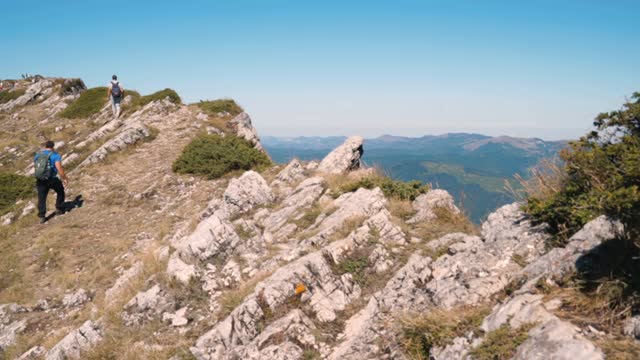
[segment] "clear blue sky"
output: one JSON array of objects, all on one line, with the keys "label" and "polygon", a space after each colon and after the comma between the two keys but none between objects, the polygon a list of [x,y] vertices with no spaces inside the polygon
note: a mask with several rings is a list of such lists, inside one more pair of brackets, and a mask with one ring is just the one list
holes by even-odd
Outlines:
[{"label": "clear blue sky", "polygon": [[386,133],[415,136],[452,131],[472,131],[495,135],[537,136],[549,139],[577,136],[589,128],[596,113],[616,108],[634,91],[640,90],[640,72],[637,65],[640,55],[638,19],[640,0],[516,1],[374,1],[272,1],[268,0],[174,1],[9,0],[2,3],[0,78],[15,78],[24,73],[83,78],[90,87],[106,84],[113,72],[119,75],[125,87],[147,93],[167,87],[175,88],[187,102],[224,97],[234,98],[249,111],[261,135],[344,135],[359,133],[369,137]]}]

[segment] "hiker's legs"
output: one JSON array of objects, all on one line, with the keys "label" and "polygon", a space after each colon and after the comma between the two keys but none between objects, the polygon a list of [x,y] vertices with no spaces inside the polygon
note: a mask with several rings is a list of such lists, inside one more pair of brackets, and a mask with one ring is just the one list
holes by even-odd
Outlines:
[{"label": "hiker's legs", "polygon": [[51,184],[51,188],[56,192],[56,209],[62,211],[66,210],[65,209],[64,207],[65,195],[64,187],[60,179],[56,178],[54,178],[50,180]]},{"label": "hiker's legs", "polygon": [[114,118],[117,118],[117,114],[116,101],[114,97],[112,95],[111,98],[112,111]]},{"label": "hiker's legs", "polygon": [[47,182],[41,180],[37,180],[36,186],[38,195],[38,217],[44,218],[46,215],[46,205],[47,195],[49,191],[49,186]]},{"label": "hiker's legs", "polygon": [[116,107],[115,114],[115,118],[118,119],[120,115],[120,108],[121,110],[120,103],[118,102],[116,103],[115,104],[115,109]]}]

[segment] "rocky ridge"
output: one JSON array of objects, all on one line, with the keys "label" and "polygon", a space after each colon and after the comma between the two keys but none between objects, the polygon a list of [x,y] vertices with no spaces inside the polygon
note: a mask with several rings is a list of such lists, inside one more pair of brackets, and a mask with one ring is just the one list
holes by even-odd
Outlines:
[{"label": "rocky ridge", "polygon": [[[515,329],[528,324],[526,339],[514,349],[513,359],[604,359],[596,338],[607,338],[564,319],[558,311],[563,300],[539,291],[540,282],[551,282],[591,264],[590,254],[604,242],[616,238],[622,230],[619,224],[603,217],[594,220],[572,237],[566,247],[547,250],[545,226],[531,223],[516,204],[504,206],[488,217],[477,233],[452,233],[436,238],[423,237],[417,227],[435,226],[439,212],[461,213],[446,190],[432,190],[410,202],[411,216],[402,216],[379,187],[340,194],[332,184],[337,177],[346,182],[370,170],[361,169],[362,137],[352,137],[318,163],[294,161],[262,172],[248,171],[231,178],[209,182],[171,174],[170,165],[177,152],[159,157],[151,152],[158,147],[183,144],[198,131],[211,126],[197,109],[164,99],[152,102],[118,120],[110,119],[107,107],[88,121],[94,125],[90,130],[65,142],[66,158],[78,164],[71,172],[80,179],[77,187],[94,196],[121,186],[128,203],[103,203],[87,209],[108,217],[107,209],[126,206],[132,218],[138,207],[148,209],[148,222],[175,218],[166,231],[149,234],[138,219],[139,227],[126,247],[113,247],[109,286],[84,288],[72,286],[71,291],[47,293],[32,303],[7,303],[0,305],[0,351],[20,359],[80,359],[114,355],[118,358],[155,357],[175,360],[187,357],[203,360],[226,359],[412,359],[403,344],[402,315],[418,316],[437,311],[489,307],[477,330],[450,339],[445,345],[430,347],[428,356],[435,359],[473,359],[474,352],[491,333],[506,326]],[[37,108],[39,123],[64,122],[54,116],[67,102],[75,100],[82,89],[63,96],[54,88],[65,83],[51,79],[41,79],[30,85],[24,96],[2,106],[0,110],[20,117]],[[232,132],[263,148],[246,112],[229,119],[230,127],[215,132]],[[133,342],[117,335],[127,330],[151,335]],[[75,230],[68,222],[79,209],[59,220],[67,233]],[[127,162],[142,169],[128,173],[122,171]],[[62,331],[46,327],[38,331],[42,323],[56,323]],[[21,337],[37,339],[19,347]],[[116,349],[133,348],[130,354]]]}]

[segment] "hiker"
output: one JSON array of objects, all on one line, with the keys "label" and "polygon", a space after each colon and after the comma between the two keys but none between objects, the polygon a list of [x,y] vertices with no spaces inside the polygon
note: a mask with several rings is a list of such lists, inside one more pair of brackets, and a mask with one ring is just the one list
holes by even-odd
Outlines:
[{"label": "hiker", "polygon": [[34,175],[36,178],[36,184],[38,195],[38,215],[41,224],[46,223],[46,201],[49,190],[52,189],[56,192],[56,215],[62,215],[65,211],[64,205],[65,197],[64,187],[68,186],[68,180],[61,163],[62,159],[61,155],[54,151],[54,142],[49,140],[44,144],[44,148],[35,155],[34,160]]},{"label": "hiker", "polygon": [[108,89],[108,100],[111,101],[112,109],[114,118],[117,119],[120,114],[120,105],[121,101],[124,96],[124,90],[122,86],[118,81],[116,75],[113,75],[110,83]]}]

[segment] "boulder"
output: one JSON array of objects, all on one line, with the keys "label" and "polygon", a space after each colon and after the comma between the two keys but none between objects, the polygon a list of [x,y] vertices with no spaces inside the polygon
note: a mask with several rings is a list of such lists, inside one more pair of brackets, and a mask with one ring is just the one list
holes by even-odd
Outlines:
[{"label": "boulder", "polygon": [[90,296],[87,291],[81,288],[74,293],[70,294],[66,294],[63,298],[62,302],[63,306],[68,307],[76,307],[81,306],[90,300]]},{"label": "boulder", "polygon": [[412,203],[413,207],[417,214],[409,220],[408,223],[414,223],[422,221],[435,219],[437,215],[434,211],[437,208],[444,208],[449,210],[456,214],[460,213],[460,211],[455,205],[453,197],[445,190],[435,189],[427,192],[427,193],[419,195]]},{"label": "boulder", "polygon": [[360,168],[361,164],[361,159],[363,152],[363,145],[364,139],[359,136],[353,136],[348,138],[345,142],[330,153],[321,161],[317,168],[318,171],[330,174],[339,174]]},{"label": "boulder", "polygon": [[274,200],[274,196],[272,191],[262,176],[253,170],[244,172],[239,178],[232,179],[229,184],[223,195],[223,201],[228,208],[231,214],[242,213],[250,210],[256,206],[267,204]]},{"label": "boulder", "polygon": [[79,328],[71,332],[47,352],[45,356],[45,360],[62,360],[79,359],[82,352],[89,349],[103,339],[103,330],[100,322],[88,320]]}]

